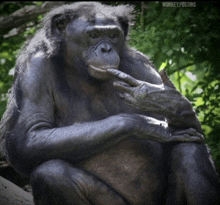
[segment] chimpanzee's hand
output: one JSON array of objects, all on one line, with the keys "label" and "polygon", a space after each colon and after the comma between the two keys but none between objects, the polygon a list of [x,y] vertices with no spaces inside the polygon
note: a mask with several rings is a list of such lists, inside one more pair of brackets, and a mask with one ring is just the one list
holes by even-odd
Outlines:
[{"label": "chimpanzee's hand", "polygon": [[136,123],[133,129],[136,136],[137,136],[142,139],[155,140],[155,141],[164,142],[178,141],[181,142],[204,142],[204,138],[203,135],[198,132],[194,129],[193,128],[183,129],[178,129],[171,127],[169,127],[167,123],[163,121],[158,120],[154,118],[148,117],[143,115],[133,114],[134,118],[136,118]]},{"label": "chimpanzee's hand", "polygon": [[153,92],[156,92],[165,90],[164,85],[164,84],[159,85],[155,84],[153,84],[143,81],[138,80],[127,74],[115,69],[109,69],[106,71],[110,73],[113,75],[117,78],[119,79],[119,81],[115,81],[114,84],[115,87],[129,94],[135,98],[140,99],[146,98],[145,97],[146,95]]},{"label": "chimpanzee's hand", "polygon": [[[159,85],[146,82],[138,80],[129,75],[118,70],[112,69],[108,69],[107,71],[116,77],[120,81],[115,81],[113,85],[118,89],[124,92],[120,94],[120,97],[126,101],[129,104],[139,109],[142,109],[146,111],[154,113],[158,113],[162,112],[167,109],[167,105],[170,105],[169,98],[164,94],[160,92],[165,90],[164,84]],[[168,102],[165,105],[164,102]],[[163,103],[160,102],[162,101]]]}]

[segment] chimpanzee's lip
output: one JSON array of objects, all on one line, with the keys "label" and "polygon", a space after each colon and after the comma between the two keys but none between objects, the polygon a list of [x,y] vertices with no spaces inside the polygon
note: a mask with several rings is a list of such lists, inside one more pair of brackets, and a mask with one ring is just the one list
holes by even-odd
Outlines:
[{"label": "chimpanzee's lip", "polygon": [[107,69],[117,69],[117,68],[110,66],[106,65],[108,66],[97,67],[92,65],[89,65],[91,68],[97,71],[102,72],[107,72]]}]

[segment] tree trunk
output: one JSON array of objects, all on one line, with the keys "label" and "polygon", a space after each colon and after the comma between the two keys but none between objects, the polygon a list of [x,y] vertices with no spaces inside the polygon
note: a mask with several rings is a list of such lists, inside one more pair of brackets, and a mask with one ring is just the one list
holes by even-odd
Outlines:
[{"label": "tree trunk", "polygon": [[33,196],[22,189],[16,185],[0,176],[0,205],[34,205]]}]

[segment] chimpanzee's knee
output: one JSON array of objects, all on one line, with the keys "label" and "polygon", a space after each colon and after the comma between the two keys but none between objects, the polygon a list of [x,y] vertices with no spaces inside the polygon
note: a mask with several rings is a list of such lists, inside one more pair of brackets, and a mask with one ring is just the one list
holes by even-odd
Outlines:
[{"label": "chimpanzee's knee", "polygon": [[[31,177],[30,179],[33,192],[34,198],[36,204],[51,204],[52,201],[55,201],[54,204],[59,204],[55,202],[60,200],[60,205],[62,201],[65,205],[65,199],[62,199],[62,195],[60,194],[59,193],[60,180],[65,170],[63,164],[64,163],[60,160],[51,160],[40,165],[32,172]],[[59,194],[59,197],[55,197],[58,196]]]},{"label": "chimpanzee's knee", "polygon": [[[31,184],[34,196],[34,200],[36,204],[45,204],[43,205],[52,204],[60,204],[64,205],[66,204],[79,205],[83,204],[84,205],[90,204],[85,197],[84,192],[84,186],[81,190],[79,179],[77,178],[80,174],[80,170],[76,169],[70,164],[64,161],[60,160],[51,160],[40,165],[32,172],[31,177]],[[83,174],[80,176],[83,177]]]},{"label": "chimpanzee's knee", "polygon": [[[184,201],[188,204],[198,205],[218,204],[218,200],[219,195],[218,191],[219,185],[219,181],[217,173],[215,169],[206,145],[197,143],[177,143],[173,148],[171,154],[171,173],[169,178],[169,182],[172,188],[169,190],[171,198],[175,198],[177,202],[176,204],[181,204],[180,202]],[[173,201],[173,199],[169,199]]]},{"label": "chimpanzee's knee", "polygon": [[209,152],[205,144],[195,143],[178,143],[173,149],[171,154],[172,158],[172,162],[174,163],[175,169],[179,168],[185,171],[186,172],[190,172],[192,171],[198,173],[204,174],[208,173],[216,179],[217,175],[216,174],[215,168]]},{"label": "chimpanzee's knee", "polygon": [[45,182],[45,180],[51,180],[51,177],[56,177],[54,178],[58,179],[57,177],[63,173],[64,171],[64,167],[62,166],[63,162],[62,160],[50,160],[40,165],[34,169],[31,175],[31,181],[36,182],[34,181],[38,181]]}]

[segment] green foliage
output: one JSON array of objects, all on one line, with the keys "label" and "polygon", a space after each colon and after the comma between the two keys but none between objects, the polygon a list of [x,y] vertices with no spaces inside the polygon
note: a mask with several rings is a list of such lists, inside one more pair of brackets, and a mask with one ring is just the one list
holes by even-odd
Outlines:
[{"label": "green foliage", "polygon": [[9,2],[2,2],[2,4],[0,4],[0,10],[1,16],[7,16],[7,15],[12,13],[26,5],[30,5],[34,3],[30,2],[26,2],[28,1],[24,2],[20,1],[16,2],[12,2],[8,1]]},{"label": "green foliage", "polygon": [[182,67],[186,61],[189,65],[191,63],[198,63],[207,61],[218,66],[219,58],[217,58],[218,51],[218,47],[213,46],[213,42],[219,42],[220,35],[219,34],[219,16],[217,7],[211,7],[210,4],[194,7],[196,8],[172,8],[162,7],[162,3],[149,3],[147,7],[145,18],[146,25],[143,31],[138,24],[134,28],[131,33],[132,42],[130,44],[141,49],[143,53],[148,53],[153,57],[151,58],[155,63],[155,64],[158,69],[162,62],[168,61],[166,69],[168,69],[169,73],[173,73],[177,67],[177,63]]},{"label": "green foliage", "polygon": [[[6,37],[3,35],[0,36],[0,90],[0,120],[5,110],[7,103],[7,95],[8,91],[11,87],[12,86],[15,63],[17,55],[22,46],[27,39],[35,33],[37,28],[40,26],[36,23],[38,23],[41,18],[42,20],[42,15],[39,15],[35,22],[31,22],[27,23],[26,28],[20,35],[15,35],[10,37]],[[30,2],[26,3],[22,2],[18,3],[13,3],[8,2],[10,3],[5,3],[0,6],[0,11],[2,16],[5,16],[17,10],[26,5],[30,5],[34,3]],[[40,2],[35,2],[36,4],[40,4]]]},{"label": "green foliage", "polygon": [[[220,39],[219,25],[220,19],[218,8],[210,4],[202,4],[196,3],[196,8],[188,7],[181,7],[177,8],[167,7],[163,7],[161,3],[148,3],[144,18],[145,25],[143,29],[139,24],[135,25],[131,31],[129,44],[146,54],[148,54],[158,70],[165,68],[171,79],[179,91],[183,93],[192,103],[197,113],[206,137],[206,142],[212,150],[212,154],[219,169],[220,167],[220,139],[219,134],[220,128],[220,110],[219,106],[220,96],[220,91],[219,56],[219,49]],[[138,21],[141,16],[138,16]]]},{"label": "green foliage", "polygon": [[8,89],[12,86],[13,76],[12,77],[13,72],[13,68],[15,64],[16,56],[17,52],[21,45],[21,43],[19,43],[23,41],[23,38],[18,36],[12,37],[14,38],[3,39],[2,35],[0,38],[1,39],[0,41],[4,43],[0,44],[0,119],[6,107],[6,101],[7,93]]}]

